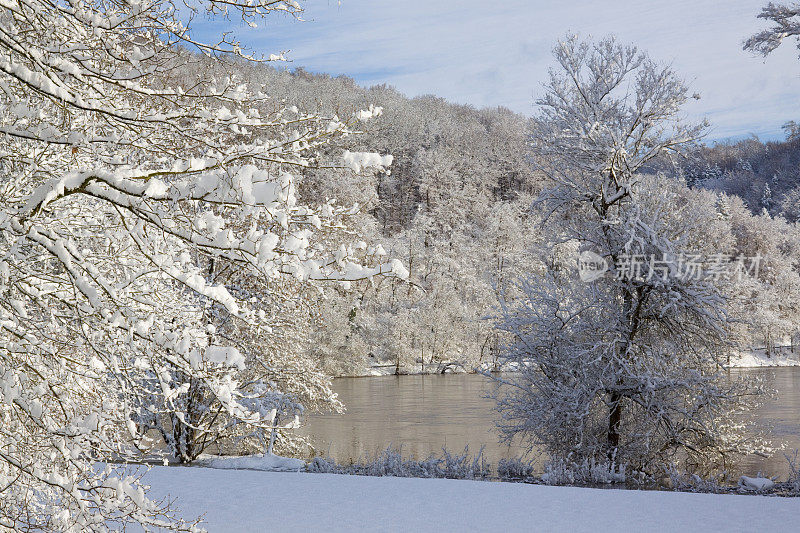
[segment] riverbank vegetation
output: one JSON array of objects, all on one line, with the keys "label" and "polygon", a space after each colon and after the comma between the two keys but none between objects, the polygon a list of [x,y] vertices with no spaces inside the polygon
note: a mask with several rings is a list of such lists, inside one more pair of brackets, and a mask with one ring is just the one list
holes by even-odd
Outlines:
[{"label": "riverbank vegetation", "polygon": [[550,458],[541,463],[520,458],[500,459],[496,465],[489,464],[481,449],[472,455],[468,447],[460,453],[452,453],[444,448],[440,454],[421,459],[405,456],[399,451],[390,447],[375,455],[345,464],[340,464],[330,458],[316,457],[304,466],[294,469],[312,473],[368,476],[373,477],[398,477],[455,479],[510,482],[557,486],[610,487],[637,490],[665,490],[702,493],[766,495],[800,497],[800,465],[795,454],[786,456],[790,474],[786,479],[740,476],[729,477],[724,470],[704,477],[688,472],[674,464],[665,465],[660,472],[650,473],[622,468],[609,460]]}]

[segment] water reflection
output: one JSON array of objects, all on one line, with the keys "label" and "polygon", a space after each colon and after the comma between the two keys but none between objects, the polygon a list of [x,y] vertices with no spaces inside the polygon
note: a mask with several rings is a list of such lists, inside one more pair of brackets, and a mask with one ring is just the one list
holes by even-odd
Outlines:
[{"label": "water reflection", "polygon": [[761,376],[767,385],[777,391],[776,396],[765,401],[763,406],[752,413],[753,419],[761,429],[770,431],[774,445],[784,447],[768,458],[753,456],[745,459],[740,468],[742,473],[755,474],[760,471],[769,476],[779,475],[781,479],[785,479],[789,472],[788,466],[784,454],[800,448],[800,367],[779,367],[775,368],[741,369],[731,370],[731,375],[736,377]]},{"label": "water reflection", "polygon": [[[393,376],[366,378],[339,378],[334,381],[334,388],[348,409],[344,415],[316,415],[309,417],[304,431],[313,438],[319,452],[344,463],[378,453],[390,445],[418,458],[440,453],[443,446],[452,452],[462,450],[467,444],[474,453],[482,446],[489,461],[496,466],[498,459],[522,455],[521,447],[499,444],[494,424],[497,414],[493,411],[494,403],[484,397],[492,385],[480,375],[451,374],[447,375]],[[800,368],[768,368],[764,369],[743,369],[732,371],[732,375],[761,376],[778,391],[778,395],[752,414],[763,427],[771,427],[776,440],[790,448],[800,448]],[[786,477],[788,470],[782,451],[769,458],[751,457],[746,459],[740,468],[743,473],[755,474],[759,469],[766,474]]]}]

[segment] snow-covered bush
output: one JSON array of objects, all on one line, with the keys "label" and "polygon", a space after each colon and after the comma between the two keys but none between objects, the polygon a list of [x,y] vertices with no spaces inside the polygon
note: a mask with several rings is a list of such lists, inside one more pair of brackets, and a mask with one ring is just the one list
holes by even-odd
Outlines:
[{"label": "snow-covered bush", "polygon": [[787,482],[792,492],[797,495],[800,495],[800,461],[798,461],[798,452],[796,449],[791,455],[787,454],[785,455],[789,468],[789,476]]},{"label": "snow-covered bush", "polygon": [[514,458],[508,459],[503,458],[499,460],[497,468],[498,477],[502,480],[507,481],[517,481],[529,478],[534,475],[534,467],[531,462],[522,460],[521,458],[515,457]]},{"label": "snow-covered bush", "polygon": [[440,477],[456,479],[478,479],[488,477],[490,470],[490,465],[487,463],[483,454],[483,447],[479,450],[475,457],[471,457],[469,453],[468,447],[465,447],[463,454],[451,454],[445,449],[442,456],[439,467]]},{"label": "snow-covered bush", "polygon": [[567,485],[584,484],[588,485],[626,483],[626,470],[624,465],[619,465],[612,461],[597,461],[593,458],[585,458],[577,462],[570,461],[569,458],[554,458],[544,463],[544,472],[540,477],[541,482],[548,485]]},{"label": "snow-covered bush", "polygon": [[344,468],[331,459],[323,457],[317,456],[310,461],[307,466],[307,471],[315,473],[338,474],[345,474]]},{"label": "snow-covered bush", "polygon": [[692,492],[717,493],[729,490],[729,487],[723,487],[722,482],[728,473],[724,471],[719,474],[703,477],[697,474],[692,474],[682,471],[675,465],[669,465],[665,470],[671,488],[677,491]]},{"label": "snow-covered bush", "polygon": [[389,447],[374,458],[360,461],[350,465],[340,465],[329,459],[318,457],[314,458],[308,465],[308,471],[316,473],[332,473],[381,477],[385,476],[427,478],[470,479],[484,479],[490,476],[491,466],[486,462],[481,449],[473,458],[470,454],[467,446],[462,454],[452,454],[445,449],[439,457],[432,455],[425,460],[405,459],[400,452]]}]

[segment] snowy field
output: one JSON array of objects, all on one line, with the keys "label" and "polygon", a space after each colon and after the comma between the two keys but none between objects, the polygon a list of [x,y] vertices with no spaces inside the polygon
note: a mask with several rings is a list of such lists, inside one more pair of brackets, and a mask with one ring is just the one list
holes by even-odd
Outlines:
[{"label": "snowy field", "polygon": [[415,532],[518,531],[622,532],[627,531],[701,531],[705,533],[739,531],[797,531],[800,515],[800,498],[701,494],[543,486],[522,484],[436,479],[373,477],[239,470],[219,470],[196,467],[155,467],[144,478],[152,487],[152,496],[179,498],[177,504],[186,517],[205,514],[205,526],[210,532],[267,531],[293,532],[334,531],[411,531]]}]

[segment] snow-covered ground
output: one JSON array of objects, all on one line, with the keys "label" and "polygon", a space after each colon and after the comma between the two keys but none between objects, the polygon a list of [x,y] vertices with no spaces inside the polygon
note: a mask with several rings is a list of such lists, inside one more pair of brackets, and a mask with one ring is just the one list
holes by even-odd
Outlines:
[{"label": "snow-covered ground", "polygon": [[788,350],[783,350],[768,357],[763,349],[759,349],[747,352],[741,352],[731,358],[730,367],[735,368],[758,367],[767,367],[800,366],[800,352],[794,353]]},{"label": "snow-covered ground", "polygon": [[562,487],[439,479],[374,477],[240,470],[221,470],[197,467],[154,467],[145,477],[154,495],[178,497],[176,503],[186,517],[204,514],[208,531],[278,531],[282,532],[347,531],[412,531],[416,532],[521,531],[621,532],[628,531],[701,531],[705,533],[728,531],[796,531],[800,515],[800,498],[703,494]]}]

